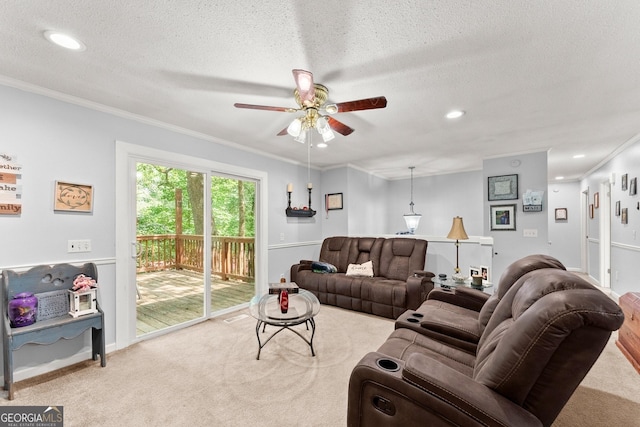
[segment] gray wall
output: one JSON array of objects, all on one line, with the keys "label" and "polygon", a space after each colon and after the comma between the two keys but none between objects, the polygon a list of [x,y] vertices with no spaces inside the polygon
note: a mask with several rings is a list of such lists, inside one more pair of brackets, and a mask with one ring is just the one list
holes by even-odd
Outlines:
[{"label": "gray wall", "polygon": [[[548,206],[547,183],[547,152],[542,152],[483,160],[483,177],[484,195],[488,194],[488,177],[495,176],[518,174],[518,200],[493,201],[489,202],[488,197],[484,198],[484,212],[487,218],[490,214],[490,206],[516,204],[516,231],[501,230],[492,232],[489,217],[484,221],[484,235],[494,237],[494,252],[493,267],[495,273],[501,273],[512,262],[527,255],[537,253],[548,254],[548,221],[547,214]],[[522,195],[528,190],[537,191],[541,190],[545,192],[541,212],[523,212]],[[522,232],[526,229],[537,229],[537,237],[524,237]],[[494,278],[500,276],[494,274]]]},{"label": "gray wall", "polygon": [[[581,271],[581,226],[582,214],[580,192],[580,182],[559,183],[553,183],[549,185],[548,201],[549,205],[548,211],[549,235],[549,255],[562,260],[563,264],[570,270]],[[555,220],[555,208],[566,208],[568,213],[567,220]]]},{"label": "gray wall", "polygon": [[[640,290],[640,283],[636,266],[640,261],[640,195],[629,195],[629,189],[623,191],[621,186],[622,175],[627,174],[629,185],[633,178],[640,178],[640,134],[629,141],[625,146],[614,158],[603,165],[581,181],[581,191],[589,191],[589,202],[593,202],[593,193],[599,191],[600,183],[613,179],[613,184],[611,188],[611,222],[610,226],[611,234],[611,288],[614,295],[619,296],[628,292],[636,292]],[[599,278],[598,264],[600,243],[602,244],[599,232],[603,214],[600,209],[596,209],[593,219],[588,218],[588,231],[590,239],[590,246],[589,250],[591,259],[589,273],[592,277]],[[618,200],[622,208],[628,208],[628,224],[622,224],[621,217],[615,215],[615,205]]]}]

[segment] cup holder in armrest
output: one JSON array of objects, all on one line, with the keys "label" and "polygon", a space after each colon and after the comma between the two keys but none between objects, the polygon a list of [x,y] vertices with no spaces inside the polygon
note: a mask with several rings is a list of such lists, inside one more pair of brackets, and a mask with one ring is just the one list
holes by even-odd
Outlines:
[{"label": "cup holder in armrest", "polygon": [[381,358],[376,361],[377,366],[384,370],[392,372],[397,372],[400,368],[398,364],[398,363],[390,359]]},{"label": "cup holder in armrest", "polygon": [[425,316],[421,313],[415,312],[410,315],[416,318],[422,318]]},{"label": "cup holder in armrest", "polygon": [[414,323],[419,323],[420,321],[419,319],[414,317],[409,317],[411,318],[406,318],[407,322]]}]

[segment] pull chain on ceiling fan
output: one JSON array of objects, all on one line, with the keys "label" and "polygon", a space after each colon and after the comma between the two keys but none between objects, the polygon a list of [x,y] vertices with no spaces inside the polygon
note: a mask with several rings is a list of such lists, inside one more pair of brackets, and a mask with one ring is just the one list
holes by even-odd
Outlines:
[{"label": "pull chain on ceiling fan", "polygon": [[334,131],[346,136],[352,133],[354,129],[328,115],[338,113],[372,109],[385,108],[387,104],[386,98],[382,96],[334,104],[326,104],[329,92],[325,86],[314,82],[312,73],[305,70],[295,69],[292,70],[296,86],[294,90],[294,98],[300,108],[289,108],[237,103],[233,105],[238,108],[253,109],[294,113],[301,111],[306,114],[295,119],[285,128],[276,135],[280,136],[289,134],[298,142],[305,143],[307,139],[307,133],[312,129],[316,129],[325,143],[335,137]]}]

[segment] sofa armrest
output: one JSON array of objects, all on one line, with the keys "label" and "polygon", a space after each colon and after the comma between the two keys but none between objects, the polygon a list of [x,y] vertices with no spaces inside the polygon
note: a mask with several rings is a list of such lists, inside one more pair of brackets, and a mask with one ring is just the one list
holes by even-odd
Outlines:
[{"label": "sofa armrest", "polygon": [[525,409],[484,385],[440,362],[422,354],[413,354],[408,357],[406,362],[392,358],[376,351],[366,355],[351,372],[349,387],[347,425],[351,427],[373,425],[400,426],[406,427],[432,425],[497,426],[542,426],[541,421]]},{"label": "sofa armrest", "polygon": [[433,283],[431,279],[434,275],[434,273],[421,270],[416,270],[407,280],[407,309],[415,310],[425,301],[429,292],[433,290]]},{"label": "sofa armrest", "polygon": [[427,296],[427,300],[436,300],[452,304],[464,308],[479,312],[487,301],[490,295],[479,290],[463,287],[459,287],[452,290],[448,289],[438,288],[433,289]]},{"label": "sofa armrest", "polygon": [[299,271],[306,270],[311,270],[312,262],[314,261],[306,260],[299,260],[301,261],[297,264],[292,265],[290,269],[290,281],[296,283],[297,281],[297,274]]}]

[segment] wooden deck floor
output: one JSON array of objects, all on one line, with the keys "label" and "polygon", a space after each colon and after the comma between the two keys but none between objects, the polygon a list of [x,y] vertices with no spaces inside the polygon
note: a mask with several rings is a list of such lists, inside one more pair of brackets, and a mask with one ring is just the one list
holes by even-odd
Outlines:
[{"label": "wooden deck floor", "polygon": [[[203,274],[184,270],[168,270],[159,272],[141,273],[137,275],[137,282],[139,294],[137,301],[137,336],[179,324],[184,322],[202,317],[204,312],[204,301]],[[222,281],[212,276],[211,310],[214,312],[248,302],[254,295],[254,284],[234,281]]]}]

